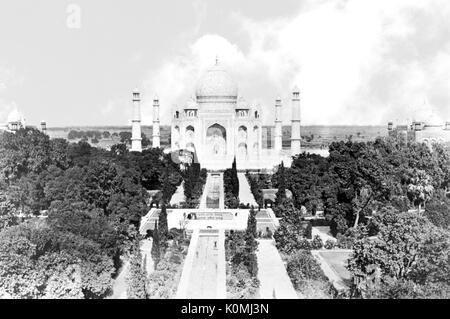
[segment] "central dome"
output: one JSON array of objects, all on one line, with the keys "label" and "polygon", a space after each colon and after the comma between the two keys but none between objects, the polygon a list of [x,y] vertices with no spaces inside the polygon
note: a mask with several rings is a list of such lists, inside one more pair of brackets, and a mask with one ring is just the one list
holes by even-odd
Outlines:
[{"label": "central dome", "polygon": [[197,84],[196,91],[196,95],[197,99],[202,100],[216,100],[214,99],[223,100],[232,100],[236,101],[238,93],[237,85],[232,78],[222,66],[217,64],[207,70],[207,71],[200,79]]}]

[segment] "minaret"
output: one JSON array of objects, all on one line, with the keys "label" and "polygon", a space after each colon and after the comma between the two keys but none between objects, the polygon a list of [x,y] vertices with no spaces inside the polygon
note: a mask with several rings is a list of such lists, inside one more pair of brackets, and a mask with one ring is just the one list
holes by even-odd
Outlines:
[{"label": "minaret", "polygon": [[40,124],[41,124],[41,132],[45,134],[46,134],[47,130],[46,123],[43,119]]},{"label": "minaret", "polygon": [[298,87],[293,88],[292,105],[292,116],[291,139],[291,155],[293,156],[299,154],[301,151],[301,135],[300,126],[301,122],[300,107],[300,93]]},{"label": "minaret", "polygon": [[142,150],[141,139],[142,141],[141,134],[141,123],[140,100],[140,94],[137,88],[133,90],[133,115],[132,124],[131,151],[141,152]]},{"label": "minaret", "polygon": [[159,100],[158,96],[155,96],[153,102],[153,128],[152,143],[152,147],[155,148],[159,148],[160,146],[160,130],[159,109]]},{"label": "minaret", "polygon": [[274,147],[275,151],[280,152],[282,149],[282,129],[281,110],[281,106],[282,106],[280,97],[277,97],[275,103],[275,118]]}]

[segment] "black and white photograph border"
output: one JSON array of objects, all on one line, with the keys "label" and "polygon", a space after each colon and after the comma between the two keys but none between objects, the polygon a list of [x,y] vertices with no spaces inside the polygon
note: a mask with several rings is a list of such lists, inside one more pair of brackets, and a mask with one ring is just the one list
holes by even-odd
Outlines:
[{"label": "black and white photograph border", "polygon": [[81,0],[61,1],[3,0],[0,4],[0,299],[152,299],[156,303],[174,299],[179,304],[171,310],[183,317],[273,316],[285,301],[305,304],[305,300],[449,299],[450,295],[450,40],[450,1],[441,0],[357,0],[213,1],[203,0],[131,1]]}]

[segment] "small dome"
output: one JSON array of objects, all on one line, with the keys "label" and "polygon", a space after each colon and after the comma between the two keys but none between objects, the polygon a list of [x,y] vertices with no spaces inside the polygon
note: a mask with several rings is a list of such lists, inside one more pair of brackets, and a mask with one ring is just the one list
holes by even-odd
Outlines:
[{"label": "small dome", "polygon": [[190,98],[186,103],[186,108],[189,109],[197,109],[198,107],[196,101],[192,98]]},{"label": "small dome", "polygon": [[237,108],[240,109],[250,109],[250,107],[246,100],[241,96],[242,97],[239,97],[237,104]]},{"label": "small dome", "polygon": [[426,127],[439,127],[444,125],[444,121],[435,113],[434,107],[430,105],[427,99],[425,99],[423,104],[419,109],[417,113],[418,113],[419,117],[421,117]]},{"label": "small dome", "polygon": [[434,112],[430,112],[425,120],[425,126],[430,127],[439,127],[444,125],[444,121],[435,113]]},{"label": "small dome", "polygon": [[238,94],[238,90],[237,85],[231,77],[222,66],[216,64],[208,70],[201,78],[197,84],[196,91],[196,95],[197,99],[201,99],[206,98],[206,99],[217,98],[233,99],[236,100]]},{"label": "small dome", "polygon": [[23,122],[24,118],[23,114],[19,111],[16,108],[9,113],[7,120],[8,123],[17,122]]}]

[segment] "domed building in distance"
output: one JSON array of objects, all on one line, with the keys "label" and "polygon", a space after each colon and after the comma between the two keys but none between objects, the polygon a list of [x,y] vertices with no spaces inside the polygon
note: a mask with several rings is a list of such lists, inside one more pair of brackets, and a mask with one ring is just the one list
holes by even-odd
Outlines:
[{"label": "domed building in distance", "polygon": [[[262,147],[262,124],[259,107],[250,104],[239,94],[238,85],[223,66],[216,60],[216,64],[207,70],[200,78],[196,85],[195,96],[186,102],[184,106],[174,111],[171,128],[171,151],[185,149],[196,153],[202,167],[213,170],[218,170],[230,168],[235,157],[238,169],[257,169],[272,168],[283,160],[290,162],[290,156],[283,156],[281,149],[281,127],[280,112],[277,113],[279,124],[279,148],[274,150],[269,155]],[[298,126],[300,126],[300,118],[298,118]]]},{"label": "domed building in distance", "polygon": [[[223,170],[231,167],[234,158],[236,158],[237,168],[241,170],[249,170],[272,169],[283,161],[286,165],[290,165],[293,155],[301,153],[300,118],[300,93],[296,87],[292,93],[292,123],[291,150],[282,150],[282,130],[281,111],[282,103],[280,98],[275,99],[274,116],[274,149],[263,149],[261,111],[258,106],[249,104],[239,93],[238,85],[227,71],[216,59],[216,63],[204,72],[196,84],[194,95],[181,106],[173,110],[171,126],[171,148],[164,151],[179,154],[184,150],[193,152],[201,167],[211,170]],[[134,115],[133,122],[133,143],[132,151],[141,151],[140,142],[140,95],[136,90],[133,94]],[[160,147],[159,113],[160,101],[156,96],[153,101],[153,147]],[[164,101],[160,107],[164,107]]]},{"label": "domed building in distance", "polygon": [[425,101],[423,107],[422,120],[415,120],[410,123],[406,123],[402,125],[396,124],[395,126],[394,121],[388,122],[388,136],[395,137],[405,142],[413,142],[424,143],[431,148],[433,144],[441,144],[446,147],[450,147],[450,122],[448,121],[444,122],[428,105],[428,101]]},{"label": "domed building in distance", "polygon": [[5,124],[0,125],[0,131],[5,131],[14,132],[18,130],[26,127],[26,123],[24,115],[19,111],[19,110],[15,109],[8,114],[7,121]]}]

